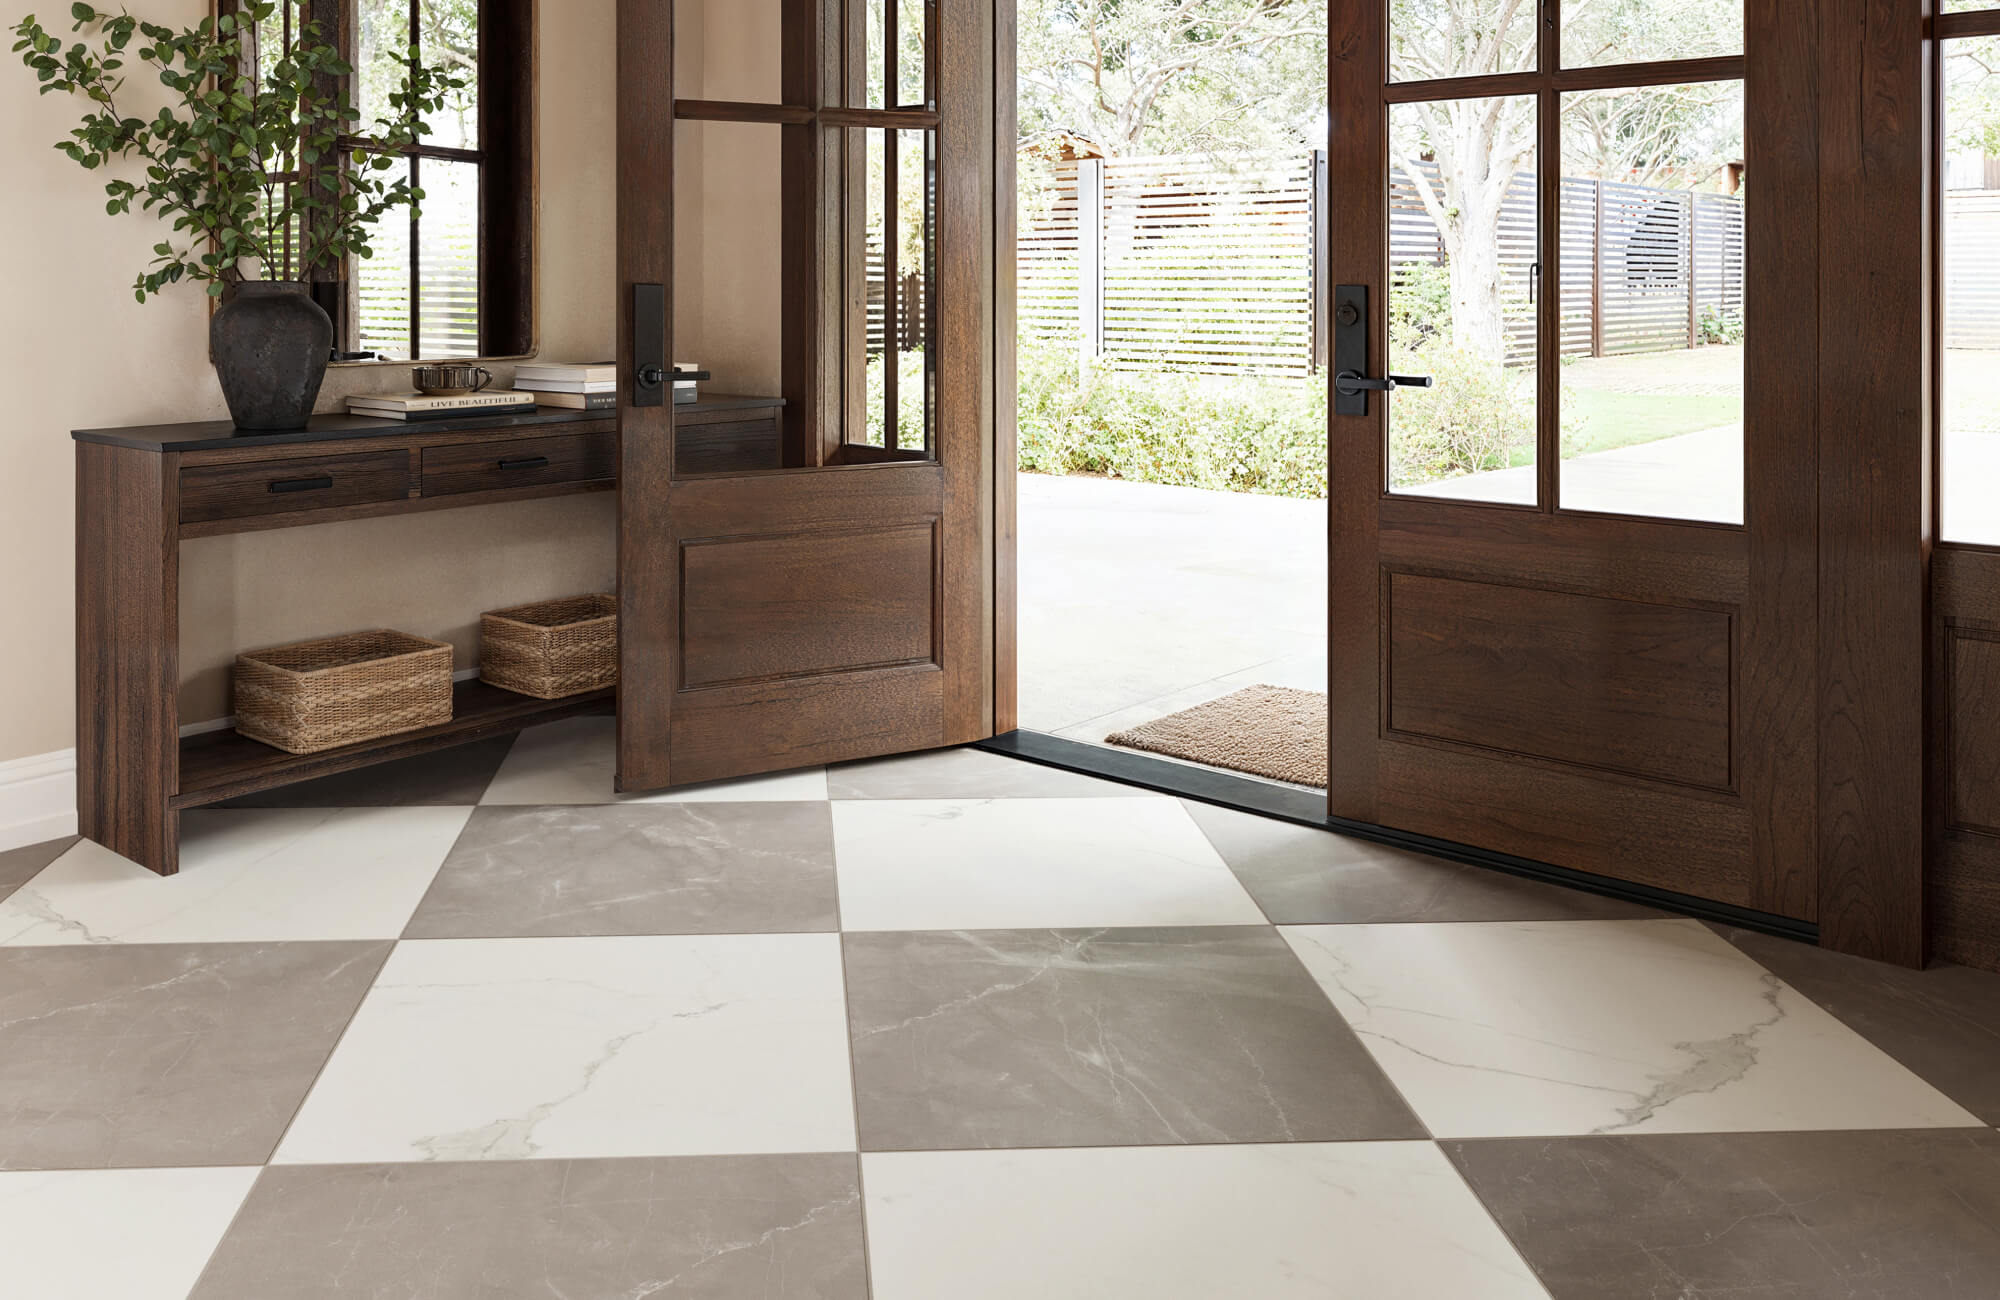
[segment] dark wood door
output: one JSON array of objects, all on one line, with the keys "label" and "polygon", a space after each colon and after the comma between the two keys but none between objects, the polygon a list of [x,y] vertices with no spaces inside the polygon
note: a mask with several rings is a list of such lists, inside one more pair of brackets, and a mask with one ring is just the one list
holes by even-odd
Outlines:
[{"label": "dark wood door", "polygon": [[[1366,413],[1331,415],[1331,813],[1809,923],[1816,918],[1815,538],[1816,154],[1811,7],[1800,0],[1748,0],[1744,24],[1655,50],[1562,26],[1559,6],[1448,5],[1486,15],[1494,29],[1475,42],[1393,31],[1385,0],[1333,0],[1329,176],[1332,279],[1366,290],[1367,378],[1414,368],[1434,375],[1436,387],[1369,394]],[[1634,118],[1652,98],[1682,116],[1672,151],[1632,145]]]},{"label": "dark wood door", "polygon": [[[960,743],[992,734],[993,14],[989,0],[888,6],[887,31],[870,27],[865,2],[784,0],[781,22],[759,23],[760,6],[708,5],[701,36],[736,49],[769,35],[770,94],[685,45],[676,52],[675,4],[621,0],[619,90],[621,346],[619,787],[647,789]],[[706,426],[696,455],[677,455],[675,406],[636,380],[640,365],[675,357],[739,376],[763,372],[784,403],[778,464],[761,439],[735,467]],[[766,245],[753,242],[759,221],[776,233]]]}]

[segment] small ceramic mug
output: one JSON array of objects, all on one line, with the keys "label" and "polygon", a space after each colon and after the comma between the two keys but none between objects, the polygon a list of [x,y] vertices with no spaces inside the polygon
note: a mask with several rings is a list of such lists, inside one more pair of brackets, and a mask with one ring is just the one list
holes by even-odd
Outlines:
[{"label": "small ceramic mug", "polygon": [[443,363],[415,367],[412,372],[414,386],[422,394],[437,396],[460,396],[481,391],[493,382],[493,375],[484,367],[461,363]]}]

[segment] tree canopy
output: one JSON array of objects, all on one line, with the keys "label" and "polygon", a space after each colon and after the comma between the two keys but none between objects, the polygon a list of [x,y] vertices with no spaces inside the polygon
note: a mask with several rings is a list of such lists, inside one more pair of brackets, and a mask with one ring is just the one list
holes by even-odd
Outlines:
[{"label": "tree canopy", "polygon": [[1021,129],[1028,140],[1064,132],[1091,140],[1111,156],[1194,153],[1269,153],[1318,147],[1325,128],[1326,0],[1021,0],[1019,65]]}]

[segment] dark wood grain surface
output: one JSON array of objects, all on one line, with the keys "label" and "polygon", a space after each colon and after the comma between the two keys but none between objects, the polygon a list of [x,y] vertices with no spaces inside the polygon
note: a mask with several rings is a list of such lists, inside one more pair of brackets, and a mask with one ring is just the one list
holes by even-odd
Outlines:
[{"label": "dark wood grain surface", "polygon": [[1924,287],[1929,269],[1927,56],[1923,26],[1906,6],[1887,0],[1821,0],[1816,19],[1829,37],[1818,48],[1818,282],[1822,303],[1815,395],[1818,417],[1818,812],[1819,920],[1826,947],[1912,966],[1925,956],[1923,861],[1926,822],[1924,718],[1930,521],[1927,498],[1931,386]]},{"label": "dark wood grain surface", "polygon": [[1388,722],[1389,732],[1438,739],[1729,793],[1733,787],[1731,716],[1733,633],[1731,617],[1720,611],[1392,573],[1387,577]]},{"label": "dark wood grain surface", "polygon": [[608,432],[602,433],[461,443],[425,448],[421,453],[421,492],[428,496],[612,479],[616,476],[616,436]]},{"label": "dark wood grain surface", "polygon": [[294,755],[227,730],[192,736],[179,743],[180,788],[172,803],[174,810],[201,806],[268,789],[516,731],[545,721],[608,710],[615,692],[600,690],[556,700],[541,700],[474,680],[454,685],[453,716],[449,722],[309,755]]},{"label": "dark wood grain surface", "polygon": [[81,443],[76,446],[76,712],[79,833],[160,874],[169,876],[178,870],[178,816],[168,804],[178,784],[178,669],[177,458]]},{"label": "dark wood grain surface", "polygon": [[410,451],[406,448],[277,458],[216,465],[183,465],[179,472],[179,523],[198,524],[221,520],[399,501],[410,496],[414,487]]}]

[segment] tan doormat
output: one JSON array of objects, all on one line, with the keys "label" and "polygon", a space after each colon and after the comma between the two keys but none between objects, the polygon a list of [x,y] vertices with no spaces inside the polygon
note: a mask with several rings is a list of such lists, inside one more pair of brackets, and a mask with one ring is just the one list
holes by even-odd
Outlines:
[{"label": "tan doormat", "polygon": [[1326,788],[1328,767],[1328,696],[1316,691],[1257,685],[1107,737],[1107,743],[1315,788]]}]

